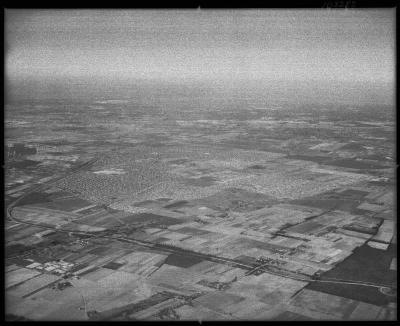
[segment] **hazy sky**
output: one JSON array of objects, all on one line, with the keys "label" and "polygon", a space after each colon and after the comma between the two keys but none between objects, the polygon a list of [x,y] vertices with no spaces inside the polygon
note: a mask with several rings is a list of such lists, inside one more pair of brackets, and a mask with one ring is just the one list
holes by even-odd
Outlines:
[{"label": "hazy sky", "polygon": [[71,77],[91,77],[175,80],[183,81],[217,79],[260,80],[325,81],[344,82],[349,81],[383,83],[394,82],[395,48],[395,11],[391,9],[365,10],[202,10],[182,11],[160,10],[156,11],[122,10],[6,10],[6,74],[12,80],[30,77],[38,78]]}]

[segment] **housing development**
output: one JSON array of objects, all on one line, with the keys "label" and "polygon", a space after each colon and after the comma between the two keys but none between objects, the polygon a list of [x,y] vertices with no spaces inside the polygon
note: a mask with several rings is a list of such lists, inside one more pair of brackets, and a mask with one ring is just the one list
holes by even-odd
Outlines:
[{"label": "housing development", "polygon": [[[14,105],[7,118],[6,193],[7,212],[6,229],[6,313],[10,319],[49,320],[323,320],[394,320],[396,312],[396,248],[394,193],[394,124],[390,107],[382,107],[379,116],[367,107],[329,109],[315,121],[319,111],[304,107],[296,108],[296,114],[282,108],[249,108],[238,114],[224,107],[224,114],[204,111],[188,111],[186,119],[172,110],[162,117],[149,109],[141,115],[127,109],[133,103],[104,101],[100,104],[80,103],[69,105],[68,113],[53,108],[63,104],[36,105],[33,112],[27,104]],[[107,116],[108,123],[104,126],[101,117],[118,109],[121,116]],[[35,121],[33,114],[49,117],[46,125]],[[73,133],[63,127],[76,116]]]},{"label": "housing development", "polygon": [[341,10],[279,9],[216,10],[199,8],[194,10],[78,9],[5,9],[4,210],[5,320],[10,321],[128,321],[141,322],[188,321],[201,324],[210,321],[397,321],[397,302],[396,163],[395,30],[396,9]]}]

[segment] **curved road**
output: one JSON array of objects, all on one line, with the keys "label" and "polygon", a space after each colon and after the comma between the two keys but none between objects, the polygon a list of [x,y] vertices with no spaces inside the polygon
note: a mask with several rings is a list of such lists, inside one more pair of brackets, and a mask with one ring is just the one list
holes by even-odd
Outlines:
[{"label": "curved road", "polygon": [[94,164],[99,158],[94,158],[74,168],[66,174],[60,176],[52,179],[47,182],[44,183],[30,189],[21,196],[7,206],[7,218],[17,221],[19,223],[24,223],[16,220],[12,217],[11,213],[16,204],[28,195],[34,192],[50,186],[57,181],[72,175]]},{"label": "curved road", "polygon": [[381,288],[391,288],[391,285],[378,284],[369,282],[365,282],[345,280],[335,280],[323,279],[315,280],[304,274],[300,276],[294,272],[286,271],[283,273],[272,271],[266,268],[273,265],[265,264],[260,266],[256,266],[239,262],[233,259],[226,258],[208,254],[200,253],[168,245],[164,245],[141,240],[133,239],[121,236],[118,237],[80,231],[57,228],[58,227],[37,223],[27,222],[16,218],[12,216],[12,211],[16,204],[28,195],[38,190],[48,187],[57,181],[74,174],[94,164],[99,158],[94,158],[75,168],[70,172],[31,189],[18,198],[7,207],[7,218],[21,224],[29,225],[48,229],[52,229],[58,232],[69,233],[79,235],[89,235],[96,238],[102,238],[124,242],[132,243],[143,247],[161,250],[177,254],[200,258],[204,260],[220,263],[248,270],[247,274],[251,274],[257,270],[279,276],[289,278],[300,281],[309,282],[336,283],[340,284],[357,285]]}]

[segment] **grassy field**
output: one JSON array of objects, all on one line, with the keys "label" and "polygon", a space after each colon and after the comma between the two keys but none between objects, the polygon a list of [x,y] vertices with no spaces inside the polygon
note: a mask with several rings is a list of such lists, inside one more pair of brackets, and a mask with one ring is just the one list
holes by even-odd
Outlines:
[{"label": "grassy field", "polygon": [[[397,284],[397,272],[390,270],[390,264],[392,259],[395,255],[395,248],[393,245],[386,251],[372,248],[367,245],[364,245],[354,250],[353,254],[339,264],[331,270],[323,274],[322,279],[327,278],[334,278],[359,281],[370,282],[381,284]],[[380,292],[378,288],[366,287],[364,286],[315,282],[307,286],[308,289],[336,295],[376,305],[385,305],[391,301],[391,297],[386,296]]]}]

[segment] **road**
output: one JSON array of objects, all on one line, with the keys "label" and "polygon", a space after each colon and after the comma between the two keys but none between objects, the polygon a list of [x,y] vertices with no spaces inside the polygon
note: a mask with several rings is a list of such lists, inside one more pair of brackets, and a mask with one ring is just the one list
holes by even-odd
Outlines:
[{"label": "road", "polygon": [[233,259],[207,254],[197,252],[167,245],[159,244],[141,240],[133,239],[122,236],[117,237],[67,229],[63,228],[58,228],[55,226],[45,225],[38,223],[27,222],[16,218],[12,216],[12,211],[16,204],[31,193],[45,188],[50,186],[61,179],[74,174],[94,164],[99,158],[94,158],[77,167],[65,175],[60,176],[36,187],[30,189],[20,197],[18,198],[7,207],[7,218],[15,222],[27,225],[49,229],[59,232],[88,236],[96,238],[101,238],[118,241],[126,243],[131,243],[140,246],[152,249],[160,250],[184,256],[196,257],[201,259],[244,269],[250,271],[250,272],[246,274],[250,274],[257,270],[267,273],[300,281],[309,282],[317,282],[356,285],[382,288],[390,288],[392,285],[380,284],[367,282],[344,280],[332,280],[324,279],[314,280],[310,277],[304,274],[302,275],[289,271],[285,271],[281,273],[273,271],[266,268],[275,266],[267,264],[256,266],[237,261]]},{"label": "road", "polygon": [[28,195],[39,190],[46,188],[50,186],[55,183],[55,182],[79,172],[85,168],[89,167],[95,163],[98,159],[99,158],[94,158],[84,163],[83,163],[77,167],[68,172],[68,173],[52,179],[45,183],[39,185],[35,187],[31,188],[27,191],[21,196],[7,206],[7,218],[13,220],[11,213],[13,209],[16,205],[19,202]]}]

